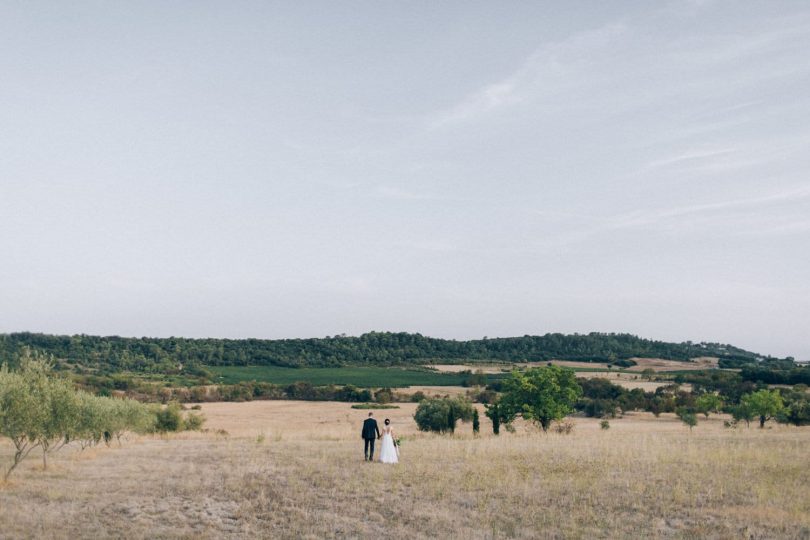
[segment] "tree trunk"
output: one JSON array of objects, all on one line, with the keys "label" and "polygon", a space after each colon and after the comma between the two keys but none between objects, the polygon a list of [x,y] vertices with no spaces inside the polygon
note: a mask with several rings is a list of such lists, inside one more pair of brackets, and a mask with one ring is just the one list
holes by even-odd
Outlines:
[{"label": "tree trunk", "polygon": [[764,425],[766,421],[766,417],[763,415],[761,415],[759,419],[760,421],[760,427],[761,429],[764,428]]}]

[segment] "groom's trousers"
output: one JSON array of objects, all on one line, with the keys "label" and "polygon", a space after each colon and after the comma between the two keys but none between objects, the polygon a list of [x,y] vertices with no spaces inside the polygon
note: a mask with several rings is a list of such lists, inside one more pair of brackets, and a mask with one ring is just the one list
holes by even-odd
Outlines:
[{"label": "groom's trousers", "polygon": [[375,447],[375,438],[369,439],[364,439],[365,443],[364,451],[366,460],[373,460],[374,451]]}]

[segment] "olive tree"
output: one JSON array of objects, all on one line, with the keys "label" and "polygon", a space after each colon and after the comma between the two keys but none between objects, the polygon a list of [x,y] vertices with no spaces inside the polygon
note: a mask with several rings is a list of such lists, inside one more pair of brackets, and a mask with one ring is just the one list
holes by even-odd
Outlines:
[{"label": "olive tree", "polygon": [[71,441],[79,426],[79,401],[77,392],[72,387],[69,381],[59,378],[49,377],[46,373],[37,375],[32,381],[32,388],[36,389],[41,406],[45,409],[43,420],[39,435],[39,444],[42,450],[43,468],[47,469],[47,456],[59,450]]},{"label": "olive tree", "polygon": [[74,440],[78,441],[79,445],[82,450],[99,443],[103,438],[108,422],[108,417],[111,412],[110,407],[106,406],[106,398],[101,398],[85,392],[78,392],[78,424],[74,434]]},{"label": "olive tree", "polygon": [[154,429],[156,417],[152,409],[135,401],[93,396],[85,392],[76,390],[69,380],[54,375],[49,360],[24,354],[17,371],[12,372],[5,365],[0,368],[0,435],[10,438],[15,449],[11,464],[5,469],[4,478],[8,478],[12,471],[35,449],[40,448],[43,458],[43,468],[47,468],[47,456],[74,441],[78,441],[83,449],[104,439],[108,444],[113,436],[119,439],[125,431],[146,432]]},{"label": "olive tree", "polygon": [[11,463],[4,472],[5,481],[24,458],[39,446],[42,426],[44,422],[45,411],[35,395],[30,392],[23,376],[19,373],[9,371],[5,364],[0,369],[0,434],[10,439],[15,449]]}]

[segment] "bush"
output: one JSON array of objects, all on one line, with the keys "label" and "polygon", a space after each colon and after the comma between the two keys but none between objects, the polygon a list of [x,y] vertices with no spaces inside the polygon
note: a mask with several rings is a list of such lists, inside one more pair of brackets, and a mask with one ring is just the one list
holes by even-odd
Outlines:
[{"label": "bush", "polygon": [[785,403],[785,409],[780,416],[780,421],[798,426],[806,425],[810,425],[810,394],[808,394],[805,385],[795,385],[791,392],[786,392],[783,396]]},{"label": "bush", "polygon": [[478,386],[486,386],[487,382],[487,377],[480,368],[473,373],[468,370],[460,372],[460,373],[465,375],[464,379],[463,379],[461,384],[465,387]]},{"label": "bush", "polygon": [[698,411],[702,413],[708,418],[709,413],[718,413],[723,406],[723,400],[719,395],[712,393],[706,393],[701,395],[696,399],[695,404]]},{"label": "bush", "polygon": [[564,421],[559,421],[555,423],[554,427],[554,431],[559,434],[571,434],[574,428],[574,423],[569,420]]},{"label": "bush", "polygon": [[374,398],[377,403],[386,404],[392,402],[394,397],[391,388],[382,388],[374,393]]},{"label": "bush", "polygon": [[205,421],[204,415],[198,414],[194,414],[192,413],[187,415],[185,419],[183,424],[184,430],[195,431],[200,431]]},{"label": "bush", "polygon": [[436,398],[422,401],[417,408],[414,418],[420,431],[447,432],[454,432],[457,420],[468,421],[472,420],[474,413],[474,409],[471,403],[463,398]]},{"label": "bush", "polygon": [[615,366],[618,366],[624,368],[628,368],[637,365],[637,362],[633,360],[629,359],[620,359],[614,362],[613,362]]},{"label": "bush", "polygon": [[618,403],[614,400],[602,399],[587,399],[581,401],[577,404],[577,408],[582,410],[586,416],[591,417],[603,418],[606,417],[615,418],[619,407]]},{"label": "bush", "polygon": [[181,431],[184,425],[181,409],[179,403],[173,402],[156,412],[156,423],[155,427],[157,431],[162,433],[169,432],[174,432]]},{"label": "bush", "polygon": [[600,422],[600,428],[603,430],[608,430],[610,427],[610,425],[609,421],[605,419]]},{"label": "bush", "polygon": [[698,422],[696,414],[692,411],[686,408],[679,408],[676,412],[676,414],[681,421],[688,426],[691,432],[692,428],[697,425]]}]

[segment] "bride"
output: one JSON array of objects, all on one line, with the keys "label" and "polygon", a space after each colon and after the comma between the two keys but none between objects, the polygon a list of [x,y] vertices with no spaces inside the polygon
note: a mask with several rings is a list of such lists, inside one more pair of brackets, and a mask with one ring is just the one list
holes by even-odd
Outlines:
[{"label": "bride", "polygon": [[395,443],[395,435],[388,418],[384,422],[385,426],[382,431],[382,441],[380,453],[380,463],[398,463],[398,450]]}]

